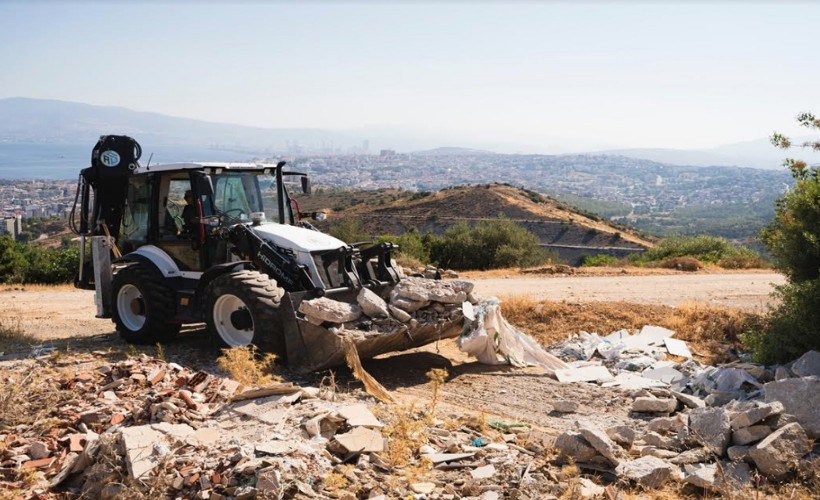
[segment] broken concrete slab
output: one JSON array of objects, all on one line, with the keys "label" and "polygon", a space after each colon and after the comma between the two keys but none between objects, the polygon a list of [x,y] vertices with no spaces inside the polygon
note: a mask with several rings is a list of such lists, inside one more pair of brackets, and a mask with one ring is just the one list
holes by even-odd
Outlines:
[{"label": "broken concrete slab", "polygon": [[798,460],[811,450],[808,437],[801,425],[797,423],[787,425],[771,434],[749,450],[749,455],[754,462],[759,471],[770,478],[778,481],[786,479],[796,464]]},{"label": "broken concrete slab", "polygon": [[362,316],[362,309],[358,304],[354,304],[333,300],[326,297],[319,297],[319,298],[303,301],[299,306],[299,312],[328,322],[337,323],[342,323],[354,321]]},{"label": "broken concrete slab", "polygon": [[342,447],[348,453],[366,453],[381,452],[385,450],[385,446],[384,439],[380,432],[364,427],[356,427],[348,433],[336,435],[333,441]]},{"label": "broken concrete slab", "polygon": [[491,464],[485,466],[479,467],[470,471],[471,477],[476,480],[487,479],[495,475],[496,471],[495,467]]},{"label": "broken concrete slab", "polygon": [[666,383],[629,372],[620,372],[610,381],[603,383],[601,387],[619,387],[625,390],[631,390],[646,389],[660,387],[667,387]]},{"label": "broken concrete slab", "polygon": [[601,365],[595,365],[576,368],[564,368],[553,370],[558,381],[565,383],[604,381],[612,380],[613,377],[607,368]]},{"label": "broken concrete slab", "polygon": [[658,368],[651,368],[644,370],[641,374],[642,377],[660,381],[666,384],[675,385],[677,389],[681,389],[685,384],[688,379],[688,377],[681,372],[671,367],[660,367]]},{"label": "broken concrete slab", "polygon": [[779,401],[783,404],[784,412],[794,416],[811,439],[820,438],[820,411],[816,411],[820,406],[820,377],[804,377],[787,379],[766,383],[764,387],[765,393],[765,402]]},{"label": "broken concrete slab", "polygon": [[669,479],[673,471],[676,467],[659,458],[652,456],[644,456],[635,460],[621,463],[616,469],[616,474],[620,477],[629,479],[649,488],[659,488]]},{"label": "broken concrete slab", "polygon": [[346,420],[348,425],[352,427],[367,427],[380,428],[384,426],[373,414],[365,404],[355,404],[342,407],[337,410],[337,415]]},{"label": "broken concrete slab", "polygon": [[119,431],[122,448],[124,452],[126,465],[128,473],[131,478],[139,478],[155,468],[161,461],[163,456],[170,450],[167,446],[168,442],[164,434],[148,425],[129,427],[124,428]]},{"label": "broken concrete slab", "polygon": [[295,451],[299,448],[300,442],[293,440],[272,440],[264,443],[256,444],[254,448],[256,452],[271,455],[287,455]]},{"label": "broken concrete slab", "polygon": [[651,340],[657,345],[663,344],[666,339],[675,335],[674,331],[659,326],[649,325],[644,325],[636,336]]},{"label": "broken concrete slab", "polygon": [[674,412],[677,407],[677,400],[675,399],[647,397],[638,397],[633,401],[632,411],[639,413],[664,413],[668,414]]},{"label": "broken concrete slab", "polygon": [[361,308],[364,314],[372,318],[385,318],[389,317],[389,311],[385,300],[368,288],[363,287],[360,291],[357,297],[357,302]]},{"label": "broken concrete slab", "polygon": [[791,371],[798,376],[803,377],[816,376],[820,377],[820,352],[816,351],[809,351],[804,354],[792,364]]},{"label": "broken concrete slab", "polygon": [[693,357],[692,354],[687,345],[686,342],[681,340],[667,337],[668,338],[664,338],[664,344],[666,348],[668,353],[675,356],[684,357],[690,359]]},{"label": "broken concrete slab", "polygon": [[707,448],[720,456],[724,454],[729,443],[731,435],[731,428],[729,418],[729,412],[722,408],[698,408],[692,410],[689,415],[689,426],[692,437]]}]

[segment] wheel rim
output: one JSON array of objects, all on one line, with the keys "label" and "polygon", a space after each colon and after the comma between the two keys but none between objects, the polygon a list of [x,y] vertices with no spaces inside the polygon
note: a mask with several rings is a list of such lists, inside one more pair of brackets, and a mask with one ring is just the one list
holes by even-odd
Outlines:
[{"label": "wheel rim", "polygon": [[[215,301],[212,313],[214,326],[217,333],[224,342],[231,347],[248,345],[252,342],[254,334],[253,318],[248,311],[246,304],[239,297],[230,294],[226,294],[221,296]],[[240,318],[249,318],[249,321],[237,321]],[[248,323],[250,327],[246,327]]]},{"label": "wheel rim", "polygon": [[117,308],[122,324],[131,331],[139,331],[145,324],[146,320],[144,299],[142,294],[136,286],[129,284],[125,284],[119,291],[117,297]]}]

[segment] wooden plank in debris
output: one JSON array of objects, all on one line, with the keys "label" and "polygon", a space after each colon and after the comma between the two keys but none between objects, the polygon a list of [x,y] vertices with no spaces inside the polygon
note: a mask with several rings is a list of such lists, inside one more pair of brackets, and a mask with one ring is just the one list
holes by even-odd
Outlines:
[{"label": "wooden plank in debris", "polygon": [[233,402],[270,396],[275,395],[281,395],[292,394],[300,391],[301,390],[298,386],[294,386],[292,383],[285,383],[243,392],[232,397],[231,400]]}]

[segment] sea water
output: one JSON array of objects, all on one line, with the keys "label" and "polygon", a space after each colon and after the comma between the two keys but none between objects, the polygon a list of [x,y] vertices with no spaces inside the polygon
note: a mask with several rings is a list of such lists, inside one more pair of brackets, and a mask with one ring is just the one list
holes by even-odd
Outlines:
[{"label": "sea water", "polygon": [[[90,166],[91,154],[94,144],[30,143],[0,143],[0,179],[72,179],[77,177],[81,169]],[[259,156],[254,154],[212,149],[207,147],[162,145],[148,150],[144,148],[140,163],[146,166],[150,157],[151,164],[185,162],[220,161],[224,162],[239,161],[247,161]]]}]

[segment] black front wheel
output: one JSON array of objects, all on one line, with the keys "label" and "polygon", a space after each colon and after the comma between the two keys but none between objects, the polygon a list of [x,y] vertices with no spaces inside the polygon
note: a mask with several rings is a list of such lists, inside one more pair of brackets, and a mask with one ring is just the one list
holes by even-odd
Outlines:
[{"label": "black front wheel", "polygon": [[122,338],[130,343],[149,344],[173,340],[179,332],[181,325],[168,322],[175,316],[175,293],[171,288],[164,284],[163,279],[140,264],[135,264],[117,271],[112,283],[112,319]]},{"label": "black front wheel", "polygon": [[285,356],[285,344],[282,330],[279,307],[284,291],[278,287],[276,281],[257,271],[244,270],[219,276],[208,286],[205,316],[208,330],[216,347],[221,348],[255,345],[278,354],[281,358]]}]

